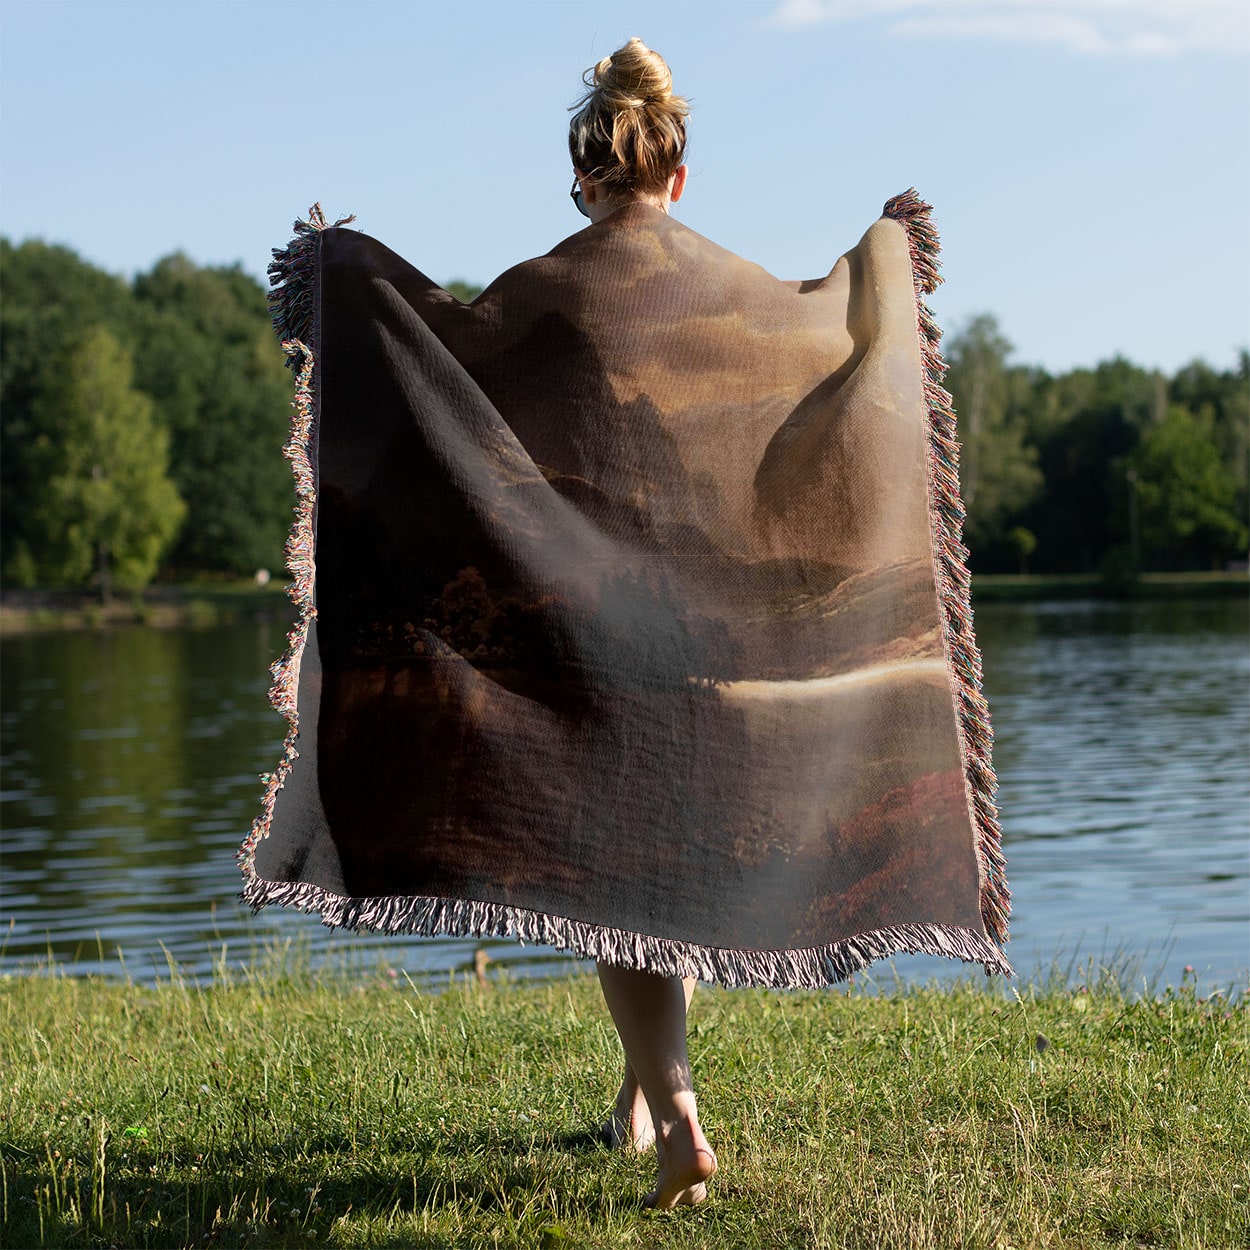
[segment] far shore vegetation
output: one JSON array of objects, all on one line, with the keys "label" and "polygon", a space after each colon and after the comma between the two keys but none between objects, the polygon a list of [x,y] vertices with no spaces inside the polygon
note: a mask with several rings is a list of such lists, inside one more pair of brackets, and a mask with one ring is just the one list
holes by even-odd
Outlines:
[{"label": "far shore vegetation", "polygon": [[620,1050],[595,980],[585,976],[521,985],[490,975],[419,987],[391,968],[316,973],[281,958],[190,985],[175,972],[156,987],[56,973],[0,978],[0,1052],[5,1055],[0,1113],[0,1169],[5,1245],[17,1247],[663,1247],[966,1248],[1241,1247],[1250,1229],[1250,1004],[1242,986],[1202,997],[1188,969],[1178,986],[1143,986],[1094,968],[1015,988],[971,976],[943,989],[861,984],[820,992],[698,990],[690,1014],[690,1043],[705,1122],[722,1164],[704,1207],[659,1214],[639,1209],[655,1160],[606,1150],[595,1137],[620,1079]]},{"label": "far shore vegetation", "polygon": [[[291,380],[270,327],[264,289],[240,267],[203,267],[176,253],[129,282],[102,271],[63,246],[0,239],[0,584],[11,603],[13,590],[81,589],[100,601],[99,619],[170,619],[169,600],[137,597],[147,587],[192,586],[185,598],[222,610],[222,597],[199,584],[245,580],[261,571],[279,582],[294,499],[289,468],[280,455],[289,422]],[[992,316],[982,315],[955,330],[943,344],[962,442],[961,476],[973,575],[1036,575],[1046,578],[1083,578],[1118,590],[1150,573],[1245,571],[1250,511],[1250,352],[1242,349],[1231,369],[1195,361],[1169,376],[1118,358],[1058,375],[1018,362]],[[454,281],[453,294],[470,301],[481,288]]]},{"label": "far shore vegetation", "polygon": [[[287,597],[285,581],[217,578],[183,583],[158,583],[126,595],[115,595],[104,605],[94,590],[70,587],[34,589],[7,588],[0,596],[0,636],[134,625],[158,627],[205,627],[259,620],[295,621],[295,610]],[[1131,578],[1109,578],[1101,574],[979,574],[973,580],[973,604],[1075,599],[1179,599],[1244,598],[1250,595],[1250,577],[1242,570],[1208,572],[1148,573]]]}]

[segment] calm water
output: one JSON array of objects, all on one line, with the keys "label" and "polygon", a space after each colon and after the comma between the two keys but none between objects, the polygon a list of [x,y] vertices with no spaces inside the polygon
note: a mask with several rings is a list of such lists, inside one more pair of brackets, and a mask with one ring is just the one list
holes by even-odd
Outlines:
[{"label": "calm water", "polygon": [[[128,630],[19,637],[6,642],[0,674],[3,858],[0,868],[0,923],[7,931],[0,967],[11,972],[51,956],[81,971],[127,972],[138,981],[168,975],[168,958],[186,972],[207,977],[216,961],[245,962],[259,947],[293,937],[314,956],[429,975],[470,966],[479,941],[401,939],[328,933],[312,918],[272,908],[254,917],[235,902],[239,881],[233,855],[257,808],[260,774],[277,761],[282,724],[266,705],[267,665],[283,646],[283,628],[272,622],[202,630]],[[1250,660],[1247,601],[985,605],[976,614],[997,736],[996,760],[1015,908],[1010,956],[1024,975],[1089,957],[1137,958],[1144,972],[1175,982],[1191,963],[1207,985],[1243,984],[1250,964]],[[516,975],[540,975],[572,966],[566,957],[508,942],[489,942],[492,956]],[[928,978],[954,965],[914,956],[895,965],[905,978]]]}]

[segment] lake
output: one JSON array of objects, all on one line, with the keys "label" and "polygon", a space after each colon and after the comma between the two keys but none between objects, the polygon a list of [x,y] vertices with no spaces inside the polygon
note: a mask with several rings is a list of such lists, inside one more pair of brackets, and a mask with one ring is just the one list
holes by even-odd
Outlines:
[{"label": "lake", "polygon": [[[33,634],[6,639],[0,671],[0,829],[0,971],[16,972],[54,960],[71,973],[107,973],[145,982],[169,976],[171,965],[190,977],[209,978],[216,963],[245,964],[260,951],[294,943],[316,962],[340,961],[350,968],[429,979],[469,967],[481,945],[513,977],[550,975],[579,965],[566,956],[505,941],[385,938],[328,932],[315,919],[272,907],[255,916],[238,904],[235,852],[258,807],[261,774],[277,761],[284,723],[266,705],[267,666],[285,644],[281,622],[259,621],[226,627]],[[976,613],[996,734],[996,763],[1014,907],[1009,955],[1025,979],[1100,959],[1143,979],[1178,983],[1187,964],[1207,988],[1245,988],[1250,953],[1250,605],[1244,598],[1191,601],[986,603]],[[927,979],[961,970],[943,960],[908,956],[874,968],[877,981]]]}]

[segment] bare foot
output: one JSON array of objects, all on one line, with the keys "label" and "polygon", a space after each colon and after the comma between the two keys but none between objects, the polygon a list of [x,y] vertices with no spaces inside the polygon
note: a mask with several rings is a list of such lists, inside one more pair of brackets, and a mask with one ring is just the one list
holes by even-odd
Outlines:
[{"label": "bare foot", "polygon": [[717,1170],[717,1161],[697,1121],[679,1121],[656,1137],[657,1156],[660,1167],[657,1186],[644,1200],[644,1206],[660,1209],[670,1209],[677,1206],[697,1205],[707,1199],[706,1183]]},{"label": "bare foot", "polygon": [[631,1149],[641,1153],[649,1149],[655,1142],[655,1133],[649,1108],[636,1080],[631,1081],[628,1074],[619,1091],[612,1113],[601,1129],[601,1138],[608,1147],[614,1149]]}]

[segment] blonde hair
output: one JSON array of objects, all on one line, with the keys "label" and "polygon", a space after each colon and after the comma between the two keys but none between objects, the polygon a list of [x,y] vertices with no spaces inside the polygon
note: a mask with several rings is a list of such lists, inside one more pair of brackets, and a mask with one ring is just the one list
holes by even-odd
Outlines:
[{"label": "blonde hair", "polygon": [[672,93],[672,76],[664,59],[636,37],[586,71],[582,78],[588,90],[573,107],[577,111],[570,122],[569,149],[575,167],[597,179],[611,195],[661,192],[683,160],[686,143],[687,100]]}]

